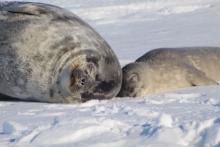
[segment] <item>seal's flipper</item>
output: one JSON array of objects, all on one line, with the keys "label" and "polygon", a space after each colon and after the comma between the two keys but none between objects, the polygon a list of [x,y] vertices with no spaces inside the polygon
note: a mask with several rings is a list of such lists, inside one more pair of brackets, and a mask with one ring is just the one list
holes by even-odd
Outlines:
[{"label": "seal's flipper", "polygon": [[201,71],[200,71],[196,69],[197,70],[194,70],[188,74],[187,79],[190,83],[192,86],[196,86],[211,85],[218,85],[220,84],[216,81],[206,76],[206,74]]}]

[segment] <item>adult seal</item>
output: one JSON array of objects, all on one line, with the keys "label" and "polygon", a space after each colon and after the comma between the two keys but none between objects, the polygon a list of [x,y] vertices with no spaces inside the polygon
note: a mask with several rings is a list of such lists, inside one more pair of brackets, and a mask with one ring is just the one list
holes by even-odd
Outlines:
[{"label": "adult seal", "polygon": [[145,54],[136,60],[136,62],[126,65],[123,69],[123,78],[122,87],[120,92],[118,96],[124,97],[127,96],[134,97],[139,96],[143,96],[148,94],[152,94],[174,90],[181,88],[189,87],[193,86],[212,85],[217,85],[220,80],[220,47],[187,47],[185,48],[161,48],[150,51]]},{"label": "adult seal", "polygon": [[31,100],[45,102],[71,103],[78,102],[82,102],[91,99],[106,99],[114,97],[119,91],[121,86],[121,68],[115,54],[106,42],[96,31],[74,14],[62,8],[55,6],[41,3],[21,2],[6,2],[0,4],[0,78],[0,93],[7,96],[25,100]]}]

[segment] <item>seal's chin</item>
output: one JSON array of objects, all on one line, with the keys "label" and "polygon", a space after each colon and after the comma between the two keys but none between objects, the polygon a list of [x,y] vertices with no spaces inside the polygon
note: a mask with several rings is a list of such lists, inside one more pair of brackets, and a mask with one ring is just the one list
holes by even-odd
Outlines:
[{"label": "seal's chin", "polygon": [[114,86],[114,82],[112,81],[107,82],[105,81],[93,81],[92,84],[93,86],[89,88],[90,89],[84,91],[81,93],[81,97],[82,101],[87,101],[93,99],[103,100],[104,99],[109,99],[113,97],[113,95],[111,95],[115,92],[111,91],[115,89],[111,88]]},{"label": "seal's chin", "polygon": [[114,87],[114,82],[112,81],[107,82],[103,81],[95,81],[93,80],[83,85],[86,86],[82,88],[77,90],[72,87],[72,86],[74,86],[69,84],[68,90],[73,100],[74,99],[83,102],[85,102],[89,100],[96,99],[101,100],[105,99],[109,99],[113,97],[114,92],[112,91],[116,90],[112,87]]},{"label": "seal's chin", "polygon": [[103,99],[104,97],[104,95],[98,95],[91,92],[85,92],[81,94],[82,103],[83,102],[85,102],[89,100],[96,99]]}]

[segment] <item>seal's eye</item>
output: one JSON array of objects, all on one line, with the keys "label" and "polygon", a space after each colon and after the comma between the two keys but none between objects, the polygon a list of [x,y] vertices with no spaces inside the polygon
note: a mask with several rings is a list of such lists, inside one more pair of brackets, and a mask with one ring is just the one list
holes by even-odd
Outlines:
[{"label": "seal's eye", "polygon": [[134,73],[132,73],[128,78],[128,79],[130,82],[134,82],[134,83],[139,81],[140,80],[138,74]]}]

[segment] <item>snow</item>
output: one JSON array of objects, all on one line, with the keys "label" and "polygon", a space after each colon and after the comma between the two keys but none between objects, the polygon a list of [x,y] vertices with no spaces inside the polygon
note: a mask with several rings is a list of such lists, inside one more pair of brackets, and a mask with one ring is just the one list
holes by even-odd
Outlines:
[{"label": "snow", "polygon": [[[220,147],[220,86],[203,86],[183,89],[171,92],[136,98],[114,98],[110,100],[93,100],[80,104],[54,104],[26,102],[0,102],[0,147],[9,146],[31,146],[42,147],[47,146],[101,147],[144,147],[148,146],[153,147],[159,147],[163,146],[172,147]],[[133,61],[144,53],[152,49],[159,47],[202,46],[220,46],[219,36],[220,36],[219,26],[220,22],[220,1],[216,0],[149,0],[58,0],[31,0],[31,1],[48,3],[67,8],[81,17],[97,30],[107,41],[112,47],[119,58],[122,65]]]},{"label": "snow", "polygon": [[207,87],[202,87],[190,88],[173,92],[156,95],[152,95],[141,98],[127,98],[121,99],[117,98],[102,101],[94,100],[81,104],[57,104],[35,103],[11,102],[1,102],[0,111],[1,115],[0,124],[1,124],[0,135],[0,146],[6,145],[26,146],[30,145],[35,146],[110,146],[169,146],[218,146],[220,142],[220,101],[219,96],[220,92],[218,86],[209,86]]}]

